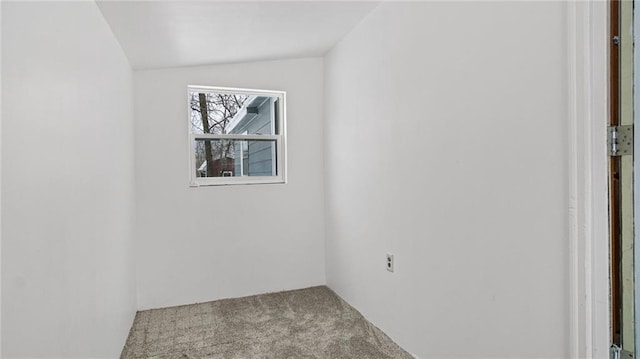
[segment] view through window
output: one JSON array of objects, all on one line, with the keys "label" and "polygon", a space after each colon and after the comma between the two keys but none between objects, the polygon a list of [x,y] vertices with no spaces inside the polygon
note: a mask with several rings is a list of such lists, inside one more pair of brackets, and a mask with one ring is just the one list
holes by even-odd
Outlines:
[{"label": "view through window", "polygon": [[188,91],[189,109],[189,122],[191,149],[191,183],[199,185],[256,183],[271,183],[284,182],[284,145],[283,141],[284,115],[284,92],[190,86]]}]

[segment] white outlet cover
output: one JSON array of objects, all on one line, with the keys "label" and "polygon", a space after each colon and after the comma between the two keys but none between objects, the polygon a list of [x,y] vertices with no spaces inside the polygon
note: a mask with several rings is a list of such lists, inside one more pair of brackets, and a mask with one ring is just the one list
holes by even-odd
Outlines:
[{"label": "white outlet cover", "polygon": [[386,256],[386,269],[391,272],[394,272],[394,255],[389,253],[387,253]]}]

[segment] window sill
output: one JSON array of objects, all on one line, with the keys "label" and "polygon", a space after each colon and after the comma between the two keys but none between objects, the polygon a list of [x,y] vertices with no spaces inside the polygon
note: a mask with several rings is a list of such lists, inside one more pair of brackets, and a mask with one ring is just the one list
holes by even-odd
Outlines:
[{"label": "window sill", "polygon": [[189,183],[189,187],[219,186],[236,185],[244,185],[267,184],[286,184],[286,180],[281,177],[254,177],[250,178],[244,177],[229,177],[223,178],[219,177],[217,178],[199,178],[194,180]]}]

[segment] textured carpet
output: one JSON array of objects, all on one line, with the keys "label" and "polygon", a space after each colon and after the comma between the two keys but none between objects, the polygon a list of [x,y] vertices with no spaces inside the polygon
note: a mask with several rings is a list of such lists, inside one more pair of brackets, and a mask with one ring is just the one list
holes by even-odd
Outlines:
[{"label": "textured carpet", "polygon": [[413,358],[393,342],[381,331],[370,323],[358,312],[325,286],[306,289],[189,305],[142,311],[138,312],[121,356],[122,359],[144,358],[165,359],[199,359],[203,358],[224,359],[309,359],[334,358],[385,359],[390,358],[409,359]]}]

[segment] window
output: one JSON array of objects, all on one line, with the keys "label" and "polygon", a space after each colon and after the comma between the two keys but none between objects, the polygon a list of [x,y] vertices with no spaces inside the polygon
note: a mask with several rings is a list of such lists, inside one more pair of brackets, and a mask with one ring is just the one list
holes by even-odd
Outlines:
[{"label": "window", "polygon": [[271,183],[284,183],[286,179],[285,172],[285,144],[284,140],[285,126],[285,92],[273,91],[238,89],[194,86],[188,86],[190,158],[190,177],[192,186]]}]

